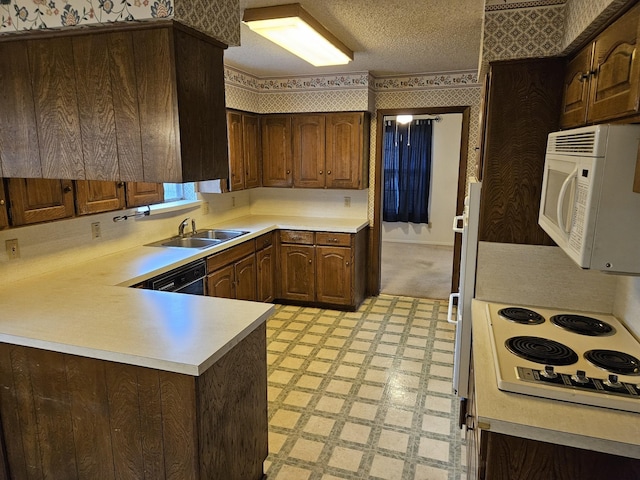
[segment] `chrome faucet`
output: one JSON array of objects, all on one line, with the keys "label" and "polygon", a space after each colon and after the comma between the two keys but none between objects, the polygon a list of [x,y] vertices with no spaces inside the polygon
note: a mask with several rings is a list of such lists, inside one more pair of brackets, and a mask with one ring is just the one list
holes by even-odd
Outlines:
[{"label": "chrome faucet", "polygon": [[195,219],[191,219],[192,234],[197,234],[196,223]]},{"label": "chrome faucet", "polygon": [[184,230],[187,225],[189,218],[190,217],[186,217],[179,225],[178,230],[178,234],[180,237],[184,237]]}]

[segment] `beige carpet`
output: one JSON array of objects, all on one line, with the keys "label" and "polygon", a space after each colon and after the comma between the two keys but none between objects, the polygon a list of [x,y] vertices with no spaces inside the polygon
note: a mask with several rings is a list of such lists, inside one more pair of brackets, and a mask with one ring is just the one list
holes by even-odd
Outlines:
[{"label": "beige carpet", "polygon": [[398,295],[434,299],[447,299],[451,291],[453,252],[453,247],[391,242],[382,241],[382,250],[381,294]]}]

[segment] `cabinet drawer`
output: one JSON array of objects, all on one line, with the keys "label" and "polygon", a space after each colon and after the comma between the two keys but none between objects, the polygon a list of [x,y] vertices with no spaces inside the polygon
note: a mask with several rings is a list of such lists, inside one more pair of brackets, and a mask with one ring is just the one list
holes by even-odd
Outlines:
[{"label": "cabinet drawer", "polygon": [[318,232],[316,235],[316,241],[318,245],[326,245],[347,246],[351,246],[351,234],[347,233]]},{"label": "cabinet drawer", "polygon": [[265,248],[273,244],[273,232],[269,232],[269,233],[264,234],[256,238],[255,245],[256,243],[256,250],[260,250]]},{"label": "cabinet drawer", "polygon": [[247,241],[222,252],[212,255],[207,258],[207,273],[210,273],[222,267],[254,253],[255,253],[254,241]]},{"label": "cabinet drawer", "polygon": [[280,230],[280,239],[282,243],[290,243],[303,244],[314,245],[314,232],[305,231],[287,230]]}]

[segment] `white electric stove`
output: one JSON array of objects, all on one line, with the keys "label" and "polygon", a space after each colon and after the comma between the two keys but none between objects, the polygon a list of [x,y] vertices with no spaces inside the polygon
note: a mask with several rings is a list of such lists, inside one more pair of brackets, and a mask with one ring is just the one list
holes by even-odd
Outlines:
[{"label": "white electric stove", "polygon": [[611,315],[499,304],[486,304],[486,314],[490,329],[498,388],[502,390],[547,398],[640,413],[640,344],[619,320]]}]

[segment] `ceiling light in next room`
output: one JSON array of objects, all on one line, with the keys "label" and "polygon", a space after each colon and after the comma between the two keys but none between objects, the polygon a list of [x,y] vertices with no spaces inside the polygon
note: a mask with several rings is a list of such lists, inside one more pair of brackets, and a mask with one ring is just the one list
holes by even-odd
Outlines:
[{"label": "ceiling light in next room", "polygon": [[342,65],[349,63],[353,58],[353,52],[325,28],[297,3],[292,4],[258,8],[251,8],[244,11],[243,21],[252,30],[315,66]]},{"label": "ceiling light in next room", "polygon": [[407,124],[413,121],[413,115],[397,115],[396,117],[396,121],[400,124]]}]

